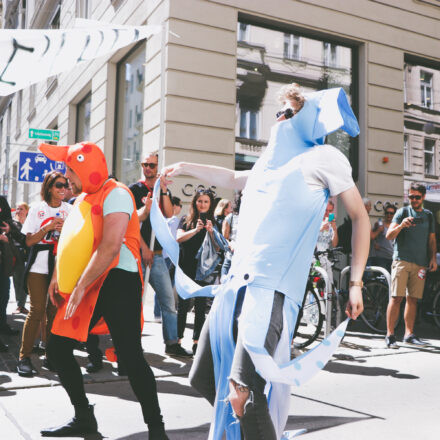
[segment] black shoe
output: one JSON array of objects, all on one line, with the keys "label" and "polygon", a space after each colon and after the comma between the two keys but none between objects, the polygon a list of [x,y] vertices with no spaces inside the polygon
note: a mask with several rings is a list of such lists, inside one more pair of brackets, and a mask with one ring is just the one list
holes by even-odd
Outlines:
[{"label": "black shoe", "polygon": [[398,346],[397,341],[395,335],[390,335],[385,337],[385,340],[387,348],[395,349],[399,349],[399,344]]},{"label": "black shoe", "polygon": [[412,334],[410,334],[410,335],[404,338],[403,341],[403,342],[407,344],[416,346],[421,347],[426,347],[430,346],[430,344],[426,342],[419,339],[416,335]]},{"label": "black shoe", "polygon": [[194,355],[196,354],[198,344],[196,343],[194,343],[192,347],[193,356]]},{"label": "black shoe", "polygon": [[0,340],[0,352],[7,352],[8,350],[8,346],[6,345]]},{"label": "black shoe", "polygon": [[56,370],[52,363],[46,357],[43,359],[42,366],[42,367],[52,372],[56,372]]},{"label": "black shoe", "polygon": [[184,349],[180,344],[176,343],[174,344],[166,345],[165,352],[167,354],[171,356],[188,358],[192,357],[192,353]]},{"label": "black shoe", "polygon": [[126,370],[123,364],[122,365],[120,361],[118,361],[118,366],[117,370],[118,376],[126,376],[128,375]]},{"label": "black shoe", "polygon": [[33,377],[33,376],[36,371],[34,367],[31,362],[30,357],[26,357],[18,361],[17,367],[17,371],[19,375],[19,376],[26,377]]},{"label": "black shoe", "polygon": [[89,360],[89,361],[85,367],[87,372],[90,373],[95,373],[103,369],[103,366],[102,359],[98,360],[93,360],[95,361]]},{"label": "black shoe", "polygon": [[4,325],[0,327],[0,333],[10,336],[17,335],[19,334],[19,330],[13,329],[9,326],[9,325],[5,324]]},{"label": "black shoe", "polygon": [[69,437],[88,434],[97,433],[97,422],[93,410],[93,406],[89,405],[84,408],[75,408],[75,416],[67,423],[58,427],[51,428],[39,431],[43,437]]}]

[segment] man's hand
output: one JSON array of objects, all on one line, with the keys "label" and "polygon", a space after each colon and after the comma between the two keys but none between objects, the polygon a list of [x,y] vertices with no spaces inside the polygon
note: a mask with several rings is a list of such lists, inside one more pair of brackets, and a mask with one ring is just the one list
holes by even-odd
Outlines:
[{"label": "man's hand", "polygon": [[67,320],[71,318],[74,314],[83,297],[85,293],[85,288],[81,287],[82,286],[77,285],[74,289],[72,293],[69,298],[64,319]]},{"label": "man's hand", "polygon": [[403,228],[407,228],[415,226],[414,219],[413,217],[407,217],[401,222],[400,226]]},{"label": "man's hand", "polygon": [[168,178],[166,174],[161,174],[160,177],[160,186],[161,192],[166,193],[168,189],[167,187],[171,182]]},{"label": "man's hand", "polygon": [[59,293],[57,280],[53,278],[49,285],[48,289],[48,293],[52,304],[58,308],[62,306],[64,302],[64,299]]},{"label": "man's hand", "polygon": [[168,185],[173,182],[167,179],[170,178],[178,176],[184,173],[184,167],[185,163],[183,162],[179,162],[174,164],[173,164],[163,168],[161,172],[161,174],[164,178],[167,185]]},{"label": "man's hand", "polygon": [[0,234],[0,241],[7,243],[8,243],[9,240],[7,236],[3,234]]},{"label": "man's hand", "polygon": [[149,192],[144,200],[144,206],[137,210],[139,221],[142,222],[146,220],[149,215],[151,209],[152,203],[152,196],[151,192]]},{"label": "man's hand", "polygon": [[349,293],[349,300],[347,304],[345,314],[350,318],[356,320],[358,316],[363,312],[363,308],[362,290],[360,286],[351,286]]},{"label": "man's hand", "polygon": [[430,272],[434,272],[436,271],[438,266],[437,263],[436,259],[435,257],[431,259],[429,263],[429,268],[428,268]]},{"label": "man's hand", "polygon": [[145,266],[151,268],[154,260],[154,252],[147,247],[148,246],[142,246],[141,244],[141,252],[142,260]]}]

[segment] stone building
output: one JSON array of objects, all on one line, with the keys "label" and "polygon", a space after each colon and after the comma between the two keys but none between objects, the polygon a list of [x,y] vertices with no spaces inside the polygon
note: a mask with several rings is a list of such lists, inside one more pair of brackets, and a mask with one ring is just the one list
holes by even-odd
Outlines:
[{"label": "stone building", "polygon": [[[249,168],[264,148],[277,110],[276,91],[282,84],[294,81],[301,83],[306,91],[335,86],[345,87],[361,125],[361,134],[355,141],[338,134],[328,139],[349,157],[357,184],[362,194],[373,199],[373,215],[381,215],[381,205],[387,201],[403,204],[404,182],[421,179],[434,183],[439,171],[438,142],[437,114],[439,107],[437,79],[440,62],[440,3],[435,0],[358,0],[329,2],[324,0],[125,0],[14,0],[3,3],[3,27],[70,28],[76,16],[120,24],[165,24],[165,31],[133,47],[125,48],[107,57],[84,63],[72,70],[0,99],[0,184],[13,206],[22,199],[31,201],[38,198],[38,185],[17,182],[19,151],[36,149],[36,143],[28,138],[29,128],[57,128],[60,132],[60,145],[88,138],[102,147],[112,170],[120,180],[129,183],[141,177],[139,162],[147,151],[163,146],[163,164],[183,160],[214,164],[239,169]],[[200,182],[182,176],[173,183],[173,192],[188,202]],[[428,100],[430,79],[432,107],[421,104],[421,80]],[[434,169],[426,173],[426,159],[432,149]],[[404,157],[408,158],[411,167],[404,172]],[[218,188],[219,196],[229,194]]]}]

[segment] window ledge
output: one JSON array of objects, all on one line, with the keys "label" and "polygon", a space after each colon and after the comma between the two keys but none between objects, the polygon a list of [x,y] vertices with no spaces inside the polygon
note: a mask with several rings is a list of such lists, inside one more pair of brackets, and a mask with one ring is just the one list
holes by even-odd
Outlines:
[{"label": "window ledge", "polygon": [[433,179],[437,179],[438,177],[439,176],[429,174],[425,174],[424,177],[426,178]]},{"label": "window ledge", "polygon": [[21,133],[21,129],[18,129],[15,134],[15,140],[16,140],[20,137]]},{"label": "window ledge", "polygon": [[404,175],[410,176],[411,174],[412,176],[412,172],[407,170],[404,170]]},{"label": "window ledge", "polygon": [[48,82],[46,93],[45,92],[46,98],[47,98],[51,97],[50,96],[54,91],[57,87],[58,83],[57,78],[56,76],[49,84]]},{"label": "window ledge", "polygon": [[36,113],[36,109],[34,106],[30,111],[28,117],[27,116],[27,121],[29,122],[35,117]]}]

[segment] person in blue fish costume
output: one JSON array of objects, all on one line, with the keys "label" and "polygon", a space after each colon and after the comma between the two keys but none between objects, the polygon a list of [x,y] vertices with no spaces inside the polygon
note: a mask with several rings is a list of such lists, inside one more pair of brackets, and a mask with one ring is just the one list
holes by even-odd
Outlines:
[{"label": "person in blue fish costume", "polygon": [[158,186],[156,189],[151,214],[152,223],[157,237],[176,265],[176,289],[182,297],[213,295],[214,301],[200,337],[197,353],[190,374],[190,382],[214,407],[214,420],[210,427],[209,440],[222,440],[226,434],[227,440],[272,440],[292,438],[288,432],[283,432],[288,418],[290,386],[299,386],[323,368],[338,346],[344,334],[348,319],[317,347],[294,359],[290,360],[290,344],[304,293],[308,274],[321,223],[329,196],[340,196],[353,224],[351,280],[346,315],[355,320],[362,311],[362,276],[368,254],[370,223],[359,193],[353,181],[349,161],[338,149],[324,143],[327,134],[342,129],[352,136],[358,136],[359,126],[342,88],[336,88],[303,95],[297,83],[282,88],[284,108],[277,116],[279,121],[273,126],[267,148],[250,171],[238,172],[219,167],[181,162],[165,167],[162,172],[168,179],[183,174],[198,178],[220,187],[243,190],[243,194],[235,250],[230,271],[225,282],[218,286],[201,287],[186,278],[178,266],[178,248],[169,233],[157,204]]}]

